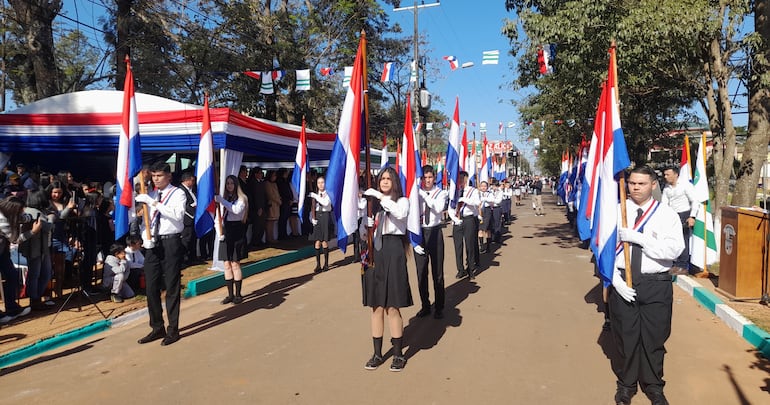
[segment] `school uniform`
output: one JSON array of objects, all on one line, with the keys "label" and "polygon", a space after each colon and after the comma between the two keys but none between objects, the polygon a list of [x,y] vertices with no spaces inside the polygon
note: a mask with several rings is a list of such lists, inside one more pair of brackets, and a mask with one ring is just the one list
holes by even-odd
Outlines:
[{"label": "school uniform", "polygon": [[221,202],[223,209],[223,219],[225,242],[225,249],[219,251],[219,259],[225,261],[238,262],[247,257],[246,236],[247,225],[243,221],[247,211],[247,202],[240,198],[237,198],[232,201],[223,199]]},{"label": "school uniform", "polygon": [[428,282],[428,265],[430,261],[435,297],[435,310],[438,317],[444,307],[445,298],[444,275],[443,264],[444,260],[443,221],[443,213],[446,209],[447,199],[447,192],[434,186],[432,190],[420,190],[420,210],[423,238],[424,255],[414,253],[417,273],[418,287],[423,311],[429,311],[430,305]]},{"label": "school uniform", "polygon": [[326,191],[320,191],[315,194],[319,197],[313,199],[314,208],[313,209],[317,223],[313,226],[313,230],[308,240],[327,242],[333,237],[334,231],[334,226],[331,213],[332,207],[330,197]]},{"label": "school uniform", "polygon": [[399,308],[408,307],[413,305],[407,270],[405,244],[409,203],[407,199],[401,196],[396,202],[385,196],[380,203],[380,208],[374,217],[374,266],[367,268],[363,276],[363,305],[370,307],[392,307]]},{"label": "school uniform", "polygon": [[[450,207],[447,211],[453,223],[452,237],[453,237],[456,262],[458,272],[456,277],[461,278],[469,275],[473,276],[478,267],[479,259],[479,247],[477,241],[479,226],[479,207],[481,203],[478,190],[471,186],[467,186],[460,191],[460,197],[462,206],[460,210]],[[466,255],[466,263],[463,267],[463,246],[464,244]]]},{"label": "school uniform", "polygon": [[[627,222],[629,227],[641,233],[644,240],[643,245],[630,243],[633,287],[636,291],[635,301],[627,303],[613,287],[609,297],[609,307],[611,327],[620,356],[620,365],[615,369],[618,391],[633,395],[637,390],[637,385],[643,387],[648,396],[662,393],[665,383],[663,379],[663,359],[666,351],[664,345],[671,332],[673,290],[669,269],[684,247],[681,227],[671,225],[678,224],[679,217],[673,209],[651,198],[640,206],[627,199]],[[625,280],[625,259],[620,242],[616,250],[615,273]],[[618,224],[622,224],[619,213]]]}]

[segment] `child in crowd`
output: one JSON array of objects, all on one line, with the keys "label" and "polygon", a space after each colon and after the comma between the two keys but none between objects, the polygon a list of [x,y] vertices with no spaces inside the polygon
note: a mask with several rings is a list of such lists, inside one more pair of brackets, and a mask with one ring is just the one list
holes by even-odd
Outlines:
[{"label": "child in crowd", "polygon": [[125,250],[126,258],[130,272],[127,281],[130,287],[135,290],[143,288],[140,281],[143,275],[144,263],[144,256],[141,250],[142,239],[138,236],[128,236],[127,241],[128,245]]},{"label": "child in crowd", "polygon": [[104,288],[109,288],[111,292],[111,301],[118,303],[123,302],[123,298],[132,298],[134,293],[130,286],[126,283],[130,272],[126,258],[125,248],[121,243],[116,243],[110,246],[109,254],[104,261],[103,274],[103,280],[102,284]]}]

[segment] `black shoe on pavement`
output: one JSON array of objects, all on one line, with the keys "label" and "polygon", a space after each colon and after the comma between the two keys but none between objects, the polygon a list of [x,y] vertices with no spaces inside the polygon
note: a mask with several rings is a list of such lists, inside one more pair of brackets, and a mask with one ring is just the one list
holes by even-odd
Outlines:
[{"label": "black shoe on pavement", "polygon": [[401,356],[393,356],[393,360],[389,369],[389,370],[394,372],[398,372],[402,371],[405,366],[406,362],[407,362],[405,357]]},{"label": "black shoe on pavement", "polygon": [[416,316],[421,318],[430,315],[431,311],[430,308],[422,308],[416,315]]},{"label": "black shoe on pavement", "polygon": [[167,346],[172,344],[176,342],[180,339],[180,335],[177,333],[173,334],[169,334],[164,338],[163,339],[161,343],[161,346]]},{"label": "black shoe on pavement", "polygon": [[116,294],[111,294],[111,301],[115,303],[121,303],[124,301],[122,297],[120,295]]},{"label": "black shoe on pavement", "polygon": [[625,388],[619,387],[616,392],[615,399],[616,405],[630,405],[631,399],[635,393]]},{"label": "black shoe on pavement", "polygon": [[460,279],[464,278],[468,276],[468,273],[463,271],[462,272],[458,272],[456,275],[456,279]]},{"label": "black shoe on pavement", "polygon": [[165,330],[153,330],[151,333],[144,337],[138,340],[139,345],[140,344],[144,344],[149,343],[153,341],[165,338],[167,336]]},{"label": "black shoe on pavement", "polygon": [[235,304],[241,304],[243,301],[243,297],[241,296],[236,296],[232,299],[232,303]]},{"label": "black shoe on pavement", "polygon": [[226,296],[221,302],[221,304],[228,304],[233,302],[234,298],[233,296]]},{"label": "black shoe on pavement", "polygon": [[371,359],[367,361],[364,368],[367,370],[374,370],[376,369],[384,362],[382,357],[376,356],[378,355],[373,355]]}]

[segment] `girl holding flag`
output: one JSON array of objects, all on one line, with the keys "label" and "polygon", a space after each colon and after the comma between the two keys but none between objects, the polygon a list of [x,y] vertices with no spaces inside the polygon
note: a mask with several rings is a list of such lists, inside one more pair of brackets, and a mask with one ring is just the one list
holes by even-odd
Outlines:
[{"label": "girl holding flag", "polygon": [[[406,236],[409,204],[402,191],[398,175],[392,167],[388,167],[380,172],[378,180],[378,190],[370,188],[363,193],[369,198],[369,204],[373,204],[372,212],[374,216],[366,218],[366,227],[375,228],[373,237],[374,253],[374,266],[367,269],[362,277],[363,297],[363,304],[372,308],[371,322],[374,350],[374,354],[365,365],[366,370],[373,370],[383,363],[382,345],[385,317],[387,316],[391,336],[393,360],[389,371],[400,372],[406,364],[406,359],[402,353],[403,321],[400,308],[412,306],[413,302],[408,278],[406,258],[409,242]],[[368,232],[362,227],[361,231],[362,237]]]},{"label": "girl holding flag", "polygon": [[[216,195],[214,200],[223,207],[225,246],[225,251],[220,250],[220,259],[224,261],[224,277],[228,292],[228,296],[220,303],[225,304],[231,303],[239,304],[244,300],[241,295],[242,273],[240,261],[247,256],[246,241],[245,235],[248,212],[248,198],[240,187],[238,178],[232,174],[226,177],[224,196]],[[235,286],[235,294],[232,293]]]},{"label": "girl holding flag", "polygon": [[[316,267],[313,273],[318,273],[328,271],[328,261],[329,253],[328,242],[334,233],[331,217],[332,206],[330,198],[326,190],[324,176],[318,176],[316,182],[318,193],[312,192],[308,195],[314,199],[310,216],[313,227],[313,231],[309,239],[313,241],[316,252]],[[320,259],[322,249],[324,254],[324,264],[321,268]]]}]

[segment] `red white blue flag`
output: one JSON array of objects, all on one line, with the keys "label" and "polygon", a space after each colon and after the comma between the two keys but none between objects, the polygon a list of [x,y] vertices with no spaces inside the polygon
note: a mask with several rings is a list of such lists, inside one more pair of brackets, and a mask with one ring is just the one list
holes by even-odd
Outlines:
[{"label": "red white blue flag", "polygon": [[381,155],[380,170],[384,170],[389,165],[387,147],[387,136],[384,132],[383,135],[383,144],[381,152]]},{"label": "red white blue flag", "polygon": [[302,216],[307,184],[307,174],[308,170],[307,153],[306,128],[305,120],[303,117],[301,130],[295,160],[294,170],[292,174],[291,184],[298,202],[298,210],[300,223],[302,220]]},{"label": "red white blue flag", "polygon": [[488,144],[487,140],[486,135],[484,135],[482,145],[481,165],[481,169],[479,175],[479,182],[489,182],[490,177],[491,161],[491,156],[488,151]]},{"label": "red white blue flag", "polygon": [[459,197],[457,187],[457,180],[459,172],[461,171],[460,162],[464,160],[464,156],[461,155],[459,111],[459,96],[456,101],[453,117],[450,125],[449,136],[449,140],[446,155],[446,162],[445,166],[446,172],[446,176],[442,181],[448,182],[449,188],[448,193],[450,201],[450,207],[454,209],[456,207]]},{"label": "red white blue flag", "polygon": [[142,161],[137,107],[136,107],[133,75],[129,60],[127,56],[126,61],[126,75],[124,85],[124,94],[121,131],[119,141],[117,162],[116,185],[116,200],[114,214],[115,238],[119,239],[128,233],[130,213],[134,211],[134,201],[133,178],[141,171]]},{"label": "red white blue flag", "polygon": [[449,62],[450,66],[450,68],[453,72],[455,70],[459,67],[459,62],[455,56],[449,55],[451,56],[445,56],[442,58]]},{"label": "red white blue flag", "polygon": [[384,64],[384,66],[383,71],[381,77],[381,82],[389,82],[393,80],[394,74],[394,63],[392,62],[388,62]]},{"label": "red white blue flag", "polygon": [[326,178],[327,188],[337,220],[337,230],[338,246],[342,252],[346,252],[348,236],[357,231],[358,225],[357,207],[358,201],[358,171],[360,163],[360,154],[362,143],[362,138],[366,131],[365,102],[363,87],[364,83],[365,60],[363,56],[365,52],[366,41],[363,35],[360,41],[351,75],[350,84],[347,88],[336,139],[333,146]]},{"label": "red white blue flag", "polygon": [[413,247],[422,244],[422,237],[420,219],[419,190],[419,183],[422,176],[422,169],[419,164],[420,160],[419,151],[416,145],[412,124],[410,100],[407,98],[405,117],[404,132],[402,140],[402,158],[400,162],[400,166],[399,175],[404,195],[409,201],[409,214],[407,220],[407,231],[410,242]]},{"label": "red white blue flag", "polygon": [[197,189],[197,201],[194,224],[197,237],[201,237],[213,230],[216,207],[214,199],[215,191],[215,183],[213,143],[213,136],[211,126],[208,99],[206,95],[204,103],[201,136],[200,137],[196,167]]},{"label": "red white blue flag", "polygon": [[619,208],[618,199],[619,191],[618,180],[630,163],[621,125],[618,95],[616,80],[616,68],[615,47],[609,49],[610,57],[608,78],[603,90],[602,102],[596,120],[602,122],[601,132],[597,134],[598,146],[596,153],[598,174],[597,189],[594,210],[594,222],[591,246],[597,259],[599,273],[606,287],[611,282],[615,267],[615,249],[617,241],[617,223],[619,216]]}]

